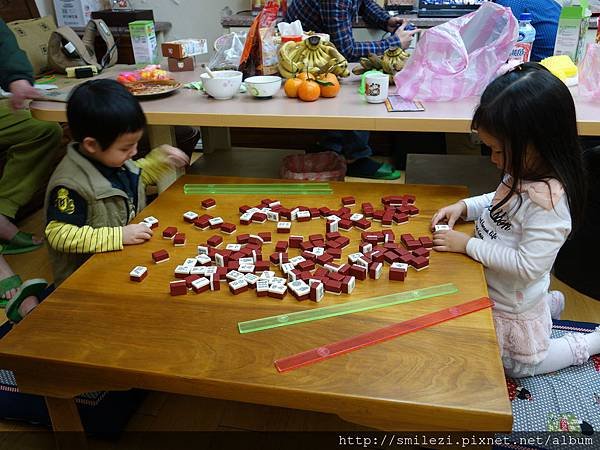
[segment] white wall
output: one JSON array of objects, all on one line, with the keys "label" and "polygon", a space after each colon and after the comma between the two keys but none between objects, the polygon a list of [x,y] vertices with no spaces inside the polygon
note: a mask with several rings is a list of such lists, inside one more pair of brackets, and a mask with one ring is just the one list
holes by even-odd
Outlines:
[{"label": "white wall", "polygon": [[36,4],[40,13],[40,16],[53,15],[54,15],[54,10],[52,0],[36,0]]},{"label": "white wall", "polygon": [[[132,0],[133,6],[139,9],[152,9],[156,21],[171,22],[172,26],[171,32],[166,37],[167,39],[190,38],[208,38],[210,49],[216,38],[223,34],[223,30],[220,24],[221,18],[221,10],[228,6],[233,13],[250,9],[251,1],[247,0]],[[41,15],[55,14],[52,0],[35,0]]]}]

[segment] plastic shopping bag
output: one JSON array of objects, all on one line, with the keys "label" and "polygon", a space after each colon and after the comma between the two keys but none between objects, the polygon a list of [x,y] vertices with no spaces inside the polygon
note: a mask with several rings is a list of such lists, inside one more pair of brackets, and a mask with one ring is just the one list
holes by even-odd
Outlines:
[{"label": "plastic shopping bag", "polygon": [[589,97],[596,100],[600,100],[600,43],[590,43],[587,47],[584,57],[579,67],[579,92],[582,97]]},{"label": "plastic shopping bag", "polygon": [[221,36],[215,43],[215,52],[208,64],[208,67],[212,70],[236,70],[238,69],[246,38],[246,32],[241,32],[239,33],[234,32]]},{"label": "plastic shopping bag", "polygon": [[485,2],[478,10],[435,27],[423,33],[412,56],[408,60],[404,69],[395,75],[394,80],[397,87],[397,94],[406,99],[444,101],[480,95],[495,75],[500,66],[506,62],[518,36],[518,23],[509,8],[505,8],[491,2]]}]

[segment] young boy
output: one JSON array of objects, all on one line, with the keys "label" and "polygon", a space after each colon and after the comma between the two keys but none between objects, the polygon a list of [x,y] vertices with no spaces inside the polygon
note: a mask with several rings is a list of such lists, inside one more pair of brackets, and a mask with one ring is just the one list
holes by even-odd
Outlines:
[{"label": "young boy", "polygon": [[54,273],[55,285],[59,285],[94,253],[121,250],[124,245],[141,244],[151,238],[153,232],[145,224],[128,224],[145,206],[145,189],[147,185],[154,184],[172,167],[183,167],[189,164],[189,157],[176,147],[164,146],[154,149],[146,158],[135,161],[130,160],[137,154],[137,144],[141,137],[146,124],[145,116],[137,100],[121,84],[111,80],[93,80],[82,84],[73,91],[67,106],[68,123],[74,140],[68,147],[67,154],[55,170],[49,182],[46,195],[46,210],[47,224],[45,232]]}]

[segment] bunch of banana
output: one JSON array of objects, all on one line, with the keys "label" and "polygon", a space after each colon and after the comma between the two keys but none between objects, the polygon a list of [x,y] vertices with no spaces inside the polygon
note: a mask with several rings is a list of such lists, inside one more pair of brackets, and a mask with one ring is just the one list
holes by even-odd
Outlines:
[{"label": "bunch of banana", "polygon": [[319,36],[312,36],[301,42],[286,42],[280,48],[278,53],[279,61],[279,72],[285,78],[293,78],[298,72],[308,72],[316,76],[320,74],[329,72],[333,73],[339,77],[346,77],[350,75],[348,68],[348,62],[335,47],[332,43],[323,41]]},{"label": "bunch of banana", "polygon": [[354,67],[352,71],[355,75],[361,75],[370,70],[381,70],[385,73],[389,74],[391,79],[398,72],[403,69],[406,61],[410,55],[401,48],[390,48],[384,52],[382,57],[372,54],[371,54],[366,58],[360,58],[360,65]]}]

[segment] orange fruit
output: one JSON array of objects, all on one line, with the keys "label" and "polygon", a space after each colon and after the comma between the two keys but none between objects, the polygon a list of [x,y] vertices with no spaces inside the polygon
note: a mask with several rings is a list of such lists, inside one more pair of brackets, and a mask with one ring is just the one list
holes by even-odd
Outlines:
[{"label": "orange fruit", "polygon": [[320,88],[320,96],[328,98],[332,98],[337,96],[341,88],[339,81],[335,74],[328,73],[319,77],[318,80],[327,83],[331,83],[331,85],[327,85],[319,84]]},{"label": "orange fruit", "polygon": [[286,95],[291,98],[297,98],[298,96],[298,90],[300,86],[304,81],[299,78],[291,78],[287,80],[286,81],[284,85],[284,90]]},{"label": "orange fruit", "polygon": [[303,101],[310,102],[315,101],[319,98],[320,94],[320,88],[319,84],[315,81],[311,80],[306,81],[302,82],[298,89],[298,97]]},{"label": "orange fruit", "polygon": [[315,76],[309,73],[305,72],[300,72],[296,77],[304,81],[309,80],[307,79],[314,80],[315,78]]}]

